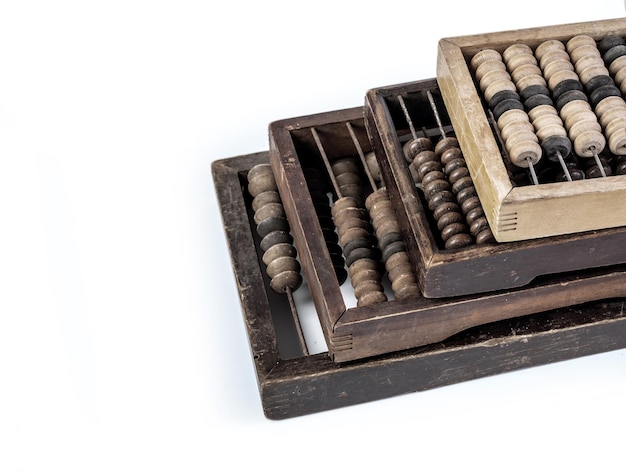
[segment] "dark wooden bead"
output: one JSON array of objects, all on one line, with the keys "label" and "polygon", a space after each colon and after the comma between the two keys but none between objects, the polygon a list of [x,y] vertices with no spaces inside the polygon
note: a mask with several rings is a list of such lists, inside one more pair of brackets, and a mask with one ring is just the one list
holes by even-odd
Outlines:
[{"label": "dark wooden bead", "polygon": [[289,232],[289,224],[286,218],[277,217],[273,217],[264,220],[258,223],[257,228],[258,234],[263,238],[269,234],[276,231],[282,231]]},{"label": "dark wooden bead", "polygon": [[559,111],[568,103],[572,101],[579,100],[583,101],[588,102],[588,99],[585,93],[580,90],[574,89],[576,90],[569,90],[560,95],[556,102],[556,109]]},{"label": "dark wooden bead", "polygon": [[626,45],[617,45],[606,51],[603,55],[603,59],[605,64],[610,65],[613,61],[619,57],[626,55]]},{"label": "dark wooden bead", "polygon": [[282,243],[293,243],[293,239],[291,235],[288,231],[279,230],[272,232],[268,233],[265,237],[263,237],[260,243],[260,249],[264,252],[273,246]]},{"label": "dark wooden bead", "polygon": [[383,248],[382,253],[382,259],[385,263],[389,258],[389,257],[396,253],[406,251],[406,247],[403,241],[401,240],[399,241],[395,241],[388,245]]},{"label": "dark wooden bead", "polygon": [[620,36],[612,34],[606,36],[597,42],[597,46],[602,55],[607,51],[615,46],[621,45],[625,45],[626,41]]},{"label": "dark wooden bead", "polygon": [[583,91],[583,87],[582,83],[578,80],[573,79],[569,79],[561,82],[555,85],[552,91],[552,95],[554,99],[558,99],[562,94],[568,91],[575,90]]},{"label": "dark wooden bead", "polygon": [[503,114],[507,111],[514,109],[524,110],[524,106],[519,99],[507,99],[500,102],[492,109],[494,116],[497,122],[501,116]]},{"label": "dark wooden bead", "polygon": [[585,85],[585,89],[588,94],[600,87],[608,85],[614,85],[614,81],[609,75],[601,74],[590,79]]},{"label": "dark wooden bead", "polygon": [[517,92],[509,90],[502,90],[493,95],[491,99],[488,104],[489,109],[493,110],[499,103],[505,100],[511,100],[509,99],[520,100],[521,98]]},{"label": "dark wooden bead", "polygon": [[610,84],[599,87],[592,92],[589,97],[589,100],[593,108],[604,99],[611,96],[621,97],[621,93],[619,89],[614,84]]},{"label": "dark wooden bead", "polygon": [[567,137],[557,136],[552,136],[547,138],[541,143],[543,151],[547,158],[553,161],[558,161],[557,152],[561,154],[562,158],[566,158],[570,154],[571,150],[571,141]]},{"label": "dark wooden bead", "polygon": [[541,94],[537,94],[530,97],[524,101],[524,106],[527,111],[529,111],[538,106],[543,105],[553,105],[553,100],[547,95]]},{"label": "dark wooden bead", "polygon": [[520,97],[522,102],[526,101],[529,97],[536,95],[544,95],[549,96],[550,94],[549,90],[547,87],[540,85],[530,85],[520,92]]}]

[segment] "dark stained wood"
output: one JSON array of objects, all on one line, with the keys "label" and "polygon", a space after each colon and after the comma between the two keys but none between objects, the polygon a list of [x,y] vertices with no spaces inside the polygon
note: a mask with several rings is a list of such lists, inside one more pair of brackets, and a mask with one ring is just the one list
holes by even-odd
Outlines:
[{"label": "dark stained wood", "polygon": [[[607,266],[626,262],[626,228],[622,227],[604,230],[515,242],[475,245],[455,250],[443,250],[434,233],[428,218],[427,206],[417,190],[403,155],[401,137],[406,141],[407,133],[397,99],[398,94],[411,97],[416,124],[432,129],[433,121],[425,93],[429,89],[439,101],[439,110],[446,111],[434,79],[372,89],[366,93],[365,110],[365,121],[373,147],[377,154],[390,197],[399,210],[398,217],[406,235],[406,243],[410,248],[409,254],[418,272],[422,292],[426,297],[441,298],[522,287],[541,275],[556,274],[589,268]],[[446,124],[451,125],[448,117],[444,114]]]},{"label": "dark stained wood", "polygon": [[[270,419],[285,419],[434,388],[477,378],[608,351],[626,347],[626,317],[623,310],[624,300],[611,298],[604,301],[574,305],[494,322],[470,328],[439,342],[344,363],[333,361],[329,353],[306,355],[296,350],[288,356],[283,355],[280,347],[288,344],[285,338],[297,338],[295,330],[280,330],[280,312],[289,310],[284,303],[285,296],[274,296],[261,267],[258,244],[255,240],[253,225],[250,220],[250,200],[245,191],[245,176],[248,170],[257,163],[270,161],[267,152],[215,161],[211,167],[241,303],[243,317],[257,375],[259,390],[265,416]],[[480,313],[483,309],[490,313],[497,304],[481,297],[471,297],[452,301],[432,301],[421,298],[411,310],[411,304],[391,302],[384,304],[385,309],[376,316],[373,307],[367,317],[349,310],[343,315],[353,319],[350,323],[367,327],[369,319],[394,319],[393,314],[407,316],[413,309],[425,317],[440,310],[444,318],[456,311],[471,319],[475,310],[466,310],[468,305]],[[584,285],[590,290],[604,291],[603,286],[612,284],[618,272],[596,270],[587,274],[552,280],[535,286],[536,298],[527,298],[523,293],[509,294],[520,299],[511,305],[532,304],[530,310],[537,311],[540,298],[550,298],[559,293],[559,286]],[[576,299],[562,299],[558,304],[576,304]],[[561,289],[563,298],[569,292]]]}]

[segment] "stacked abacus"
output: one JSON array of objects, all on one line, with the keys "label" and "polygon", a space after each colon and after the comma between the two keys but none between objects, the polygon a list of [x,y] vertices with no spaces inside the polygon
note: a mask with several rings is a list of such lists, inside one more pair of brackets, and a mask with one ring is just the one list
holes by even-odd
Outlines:
[{"label": "stacked abacus", "polygon": [[[528,168],[532,183],[539,184],[535,168],[545,156],[550,162],[559,164],[561,171],[553,180],[578,180],[588,177],[605,177],[613,173],[607,158],[602,155],[604,150],[614,156],[626,156],[626,106],[620,87],[626,90],[626,58],[626,45],[622,37],[609,36],[597,43],[591,36],[580,34],[571,38],[565,43],[556,39],[543,40],[534,50],[524,43],[511,44],[502,53],[488,47],[473,55],[470,64],[488,109],[493,116],[499,137],[503,143],[503,153],[515,167]],[[586,165],[586,174],[578,165],[586,160],[593,159],[592,164]],[[625,166],[620,159],[614,159],[620,163],[616,173],[623,174]],[[620,88],[615,84],[614,77],[618,77]]]}]

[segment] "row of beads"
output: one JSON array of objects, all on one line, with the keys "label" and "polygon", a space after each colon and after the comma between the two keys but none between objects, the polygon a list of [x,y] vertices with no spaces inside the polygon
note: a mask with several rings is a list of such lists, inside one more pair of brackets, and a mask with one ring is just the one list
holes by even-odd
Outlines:
[{"label": "row of beads", "polygon": [[248,191],[253,198],[252,205],[257,232],[262,239],[260,245],[263,252],[263,261],[266,266],[266,272],[270,279],[270,287],[277,293],[284,294],[288,291],[294,291],[299,288],[302,282],[300,271],[300,265],[296,258],[296,250],[292,243],[292,238],[289,232],[289,226],[279,194],[272,170],[269,164],[258,164],[250,169],[247,176],[248,182]]},{"label": "row of beads", "polygon": [[508,156],[511,162],[518,167],[529,167],[537,163],[541,157],[541,148],[529,117],[524,110],[524,106],[518,93],[517,88],[508,71],[501,55],[498,51],[491,49],[485,49],[473,56],[470,63],[484,98],[493,113]]}]

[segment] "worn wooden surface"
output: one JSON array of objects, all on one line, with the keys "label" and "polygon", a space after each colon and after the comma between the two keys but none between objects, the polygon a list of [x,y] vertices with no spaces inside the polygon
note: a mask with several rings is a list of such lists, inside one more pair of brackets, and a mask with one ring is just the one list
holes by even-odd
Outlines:
[{"label": "worn wooden surface", "polygon": [[[444,250],[428,217],[428,208],[409,171],[402,149],[402,144],[407,138],[408,130],[396,97],[402,94],[411,103],[416,127],[432,128],[435,123],[424,91],[430,90],[437,99],[442,100],[436,81],[432,79],[372,89],[366,93],[364,117],[372,145],[377,154],[390,196],[399,210],[397,214],[403,227],[413,263],[418,270],[422,293],[429,298],[452,297],[524,286],[539,276],[617,264],[626,262],[626,227],[522,241],[470,246],[455,250]],[[451,124],[444,107],[440,109],[446,124]],[[455,135],[461,140],[460,134],[455,126]]]},{"label": "worn wooden surface", "polygon": [[[328,352],[305,356],[296,350],[283,348],[297,335],[291,328],[280,327],[289,317],[281,319],[279,312],[286,310],[272,295],[260,265],[245,190],[245,174],[254,164],[269,161],[268,152],[214,161],[213,175],[239,293],[243,317],[257,375],[259,391],[265,415],[271,419],[283,419],[373,401],[407,393],[425,390],[482,377],[626,347],[626,320],[622,300],[614,299],[562,308],[482,325],[452,336],[441,342],[345,363],[334,362]],[[477,312],[483,311],[480,299],[473,299]],[[464,311],[462,304],[454,310]]]},{"label": "worn wooden surface", "polygon": [[[626,208],[614,204],[626,198],[626,176],[611,176],[604,180],[597,179],[562,183],[543,184],[539,186],[513,187],[509,182],[499,149],[473,79],[473,73],[469,70],[468,61],[479,49],[490,48],[502,51],[511,44],[521,42],[533,47],[548,39],[566,40],[578,34],[586,34],[597,40],[611,34],[626,35],[626,19],[615,19],[467,36],[444,38],[439,43],[437,78],[440,89],[494,234],[499,241],[516,241],[547,236],[558,235],[626,225]],[[513,215],[517,218],[517,225],[512,229],[508,223]]]},{"label": "worn wooden surface", "polygon": [[[282,120],[270,125],[270,158],[287,216],[291,223],[295,243],[326,339],[330,356],[337,362],[351,361],[438,342],[472,326],[605,298],[626,296],[626,274],[623,267],[613,265],[626,261],[626,235],[623,230],[605,230],[597,241],[594,235],[577,235],[550,240],[518,243],[516,247],[492,245],[466,249],[467,253],[439,250],[412,181],[397,169],[395,178],[401,183],[390,196],[405,205],[401,217],[407,219],[407,246],[426,293],[440,295],[433,288],[445,288],[447,298],[417,298],[405,301],[391,300],[370,306],[347,307],[330,263],[330,259],[301,168],[320,158],[309,129],[314,126],[327,144],[327,152],[340,156],[356,152],[344,125],[348,120],[365,131],[363,107]],[[543,277],[530,282],[521,278],[535,266],[550,271],[555,267],[568,272],[588,266],[612,264],[604,269],[561,276]],[[502,283],[516,282],[520,287],[503,289]],[[432,87],[433,82],[423,82],[420,87]],[[382,158],[381,167],[392,166]]]}]

